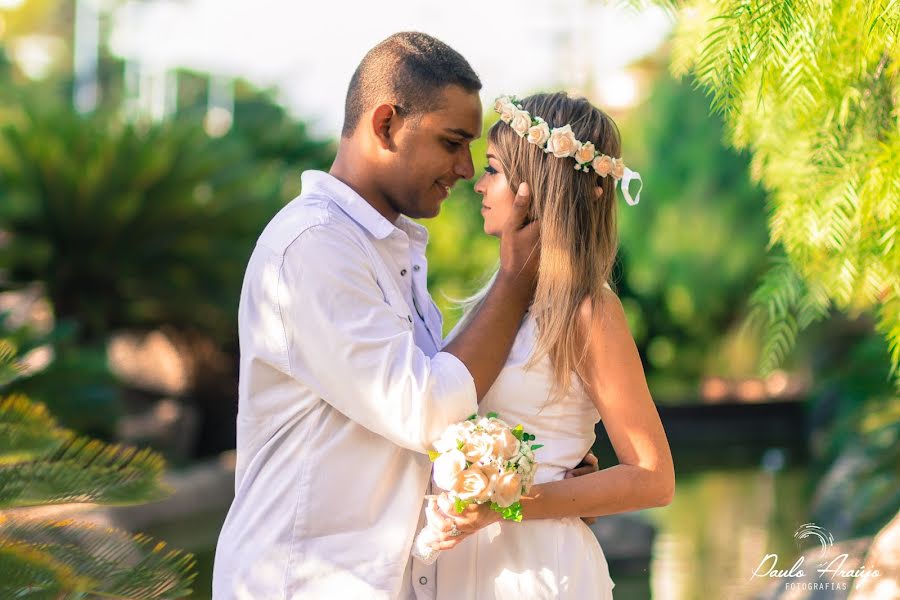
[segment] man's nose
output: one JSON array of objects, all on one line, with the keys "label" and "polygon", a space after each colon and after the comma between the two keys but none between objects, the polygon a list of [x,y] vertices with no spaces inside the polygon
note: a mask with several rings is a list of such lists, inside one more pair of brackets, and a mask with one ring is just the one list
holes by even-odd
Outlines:
[{"label": "man's nose", "polygon": [[454,167],[454,173],[464,179],[471,179],[474,175],[474,166],[470,150],[466,149],[464,152],[460,153],[461,157],[456,163]]}]

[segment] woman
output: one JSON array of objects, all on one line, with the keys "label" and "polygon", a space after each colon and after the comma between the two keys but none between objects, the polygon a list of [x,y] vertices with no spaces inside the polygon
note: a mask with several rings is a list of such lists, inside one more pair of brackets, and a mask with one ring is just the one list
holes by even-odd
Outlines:
[{"label": "woman", "polygon": [[[629,203],[628,182],[640,176],[626,168],[620,157],[620,136],[611,118],[585,100],[559,93],[533,95],[520,101],[503,97],[494,105],[502,119],[488,131],[488,166],[474,188],[483,197],[482,212],[486,234],[499,236],[521,183],[530,187],[533,217],[541,226],[541,252],[538,283],[532,307],[523,322],[505,367],[480,405],[480,413],[496,412],[507,423],[520,424],[544,446],[535,452],[539,465],[533,486],[522,502],[523,522],[503,521],[485,505],[468,507],[460,516],[451,510],[439,517],[442,552],[437,561],[437,595],[439,599],[611,598],[613,586],[602,549],[582,518],[668,505],[674,492],[674,470],[668,443],[646,383],[637,349],[628,329],[620,300],[608,285],[617,250],[615,182],[622,181],[622,191]],[[564,479],[565,472],[576,466],[594,442],[594,426],[602,418],[620,464],[589,475]],[[468,302],[463,322],[477,309],[491,283]]]}]

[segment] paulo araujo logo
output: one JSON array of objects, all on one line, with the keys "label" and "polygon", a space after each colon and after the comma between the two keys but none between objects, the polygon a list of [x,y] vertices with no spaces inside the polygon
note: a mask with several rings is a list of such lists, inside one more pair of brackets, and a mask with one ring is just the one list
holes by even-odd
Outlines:
[{"label": "paulo araujo logo", "polygon": [[803,545],[802,541],[806,538],[813,538],[819,541],[820,547],[819,559],[824,558],[827,553],[829,548],[833,545],[833,538],[832,534],[823,528],[813,523],[807,523],[798,528],[795,532],[793,536],[798,547],[802,549]]},{"label": "paulo araujo logo", "polygon": [[[801,555],[788,571],[778,567],[778,555],[774,553],[766,554],[754,571],[751,577],[786,578],[785,587],[790,589],[833,590],[848,590],[848,581],[856,578],[877,577],[881,574],[877,569],[866,569],[865,565],[855,569],[845,569],[844,565],[850,556],[845,552],[828,559],[829,552],[835,541],[830,532],[814,523],[807,523],[800,526],[795,532],[793,536],[799,550],[809,552],[814,546],[820,548],[814,559],[811,554]],[[816,579],[811,581],[804,568],[804,562],[808,559],[816,562]]]}]

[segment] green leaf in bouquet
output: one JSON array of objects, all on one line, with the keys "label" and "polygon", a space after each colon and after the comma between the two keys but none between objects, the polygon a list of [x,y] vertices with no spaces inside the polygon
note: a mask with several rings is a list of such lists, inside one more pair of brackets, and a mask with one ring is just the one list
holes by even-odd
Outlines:
[{"label": "green leaf in bouquet", "polygon": [[478,416],[477,413],[473,413],[473,414],[469,416],[466,420],[477,420]]},{"label": "green leaf in bouquet", "polygon": [[486,415],[488,419],[494,418],[494,419],[499,417],[498,413],[494,412],[490,412]]},{"label": "green leaf in bouquet", "polygon": [[457,498],[454,500],[454,504],[456,512],[461,514],[470,503],[471,502]]},{"label": "green leaf in bouquet", "polygon": [[506,507],[504,507],[492,501],[490,505],[491,510],[499,513],[504,520],[510,520],[520,522],[522,519],[522,514],[521,505],[518,501]]},{"label": "green leaf in bouquet", "polygon": [[520,441],[524,441],[523,438],[524,432],[521,424],[511,429],[511,434],[515,437]]},{"label": "green leaf in bouquet", "polygon": [[441,453],[436,451],[430,450],[429,449],[428,453],[430,460],[433,462],[437,460]]},{"label": "green leaf in bouquet", "polygon": [[531,445],[531,450],[534,451],[545,446],[542,444],[533,444],[535,445]]}]

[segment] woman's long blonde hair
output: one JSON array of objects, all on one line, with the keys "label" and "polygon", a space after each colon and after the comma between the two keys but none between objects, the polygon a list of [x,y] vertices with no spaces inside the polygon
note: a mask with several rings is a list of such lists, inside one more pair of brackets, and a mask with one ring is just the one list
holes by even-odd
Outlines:
[{"label": "woman's long blonde hair", "polygon": [[[514,192],[523,181],[530,186],[532,205],[530,217],[540,221],[541,253],[535,297],[530,311],[537,322],[537,347],[525,368],[531,367],[548,354],[552,365],[554,394],[562,393],[568,389],[571,373],[584,377],[580,367],[587,350],[586,340],[578,333],[579,306],[587,297],[591,301],[594,319],[600,315],[602,304],[601,289],[609,284],[618,246],[615,180],[612,176],[602,177],[593,172],[576,171],[574,158],[556,158],[518,136],[508,124],[499,121],[488,131],[488,138]],[[523,109],[544,119],[552,128],[570,124],[577,139],[593,142],[599,152],[615,157],[621,157],[621,143],[617,126],[609,116],[582,98],[575,98],[560,92],[551,94],[535,94],[522,100]],[[461,303],[464,309],[463,322],[467,322],[482,303],[496,278],[496,273],[481,290]]]}]

